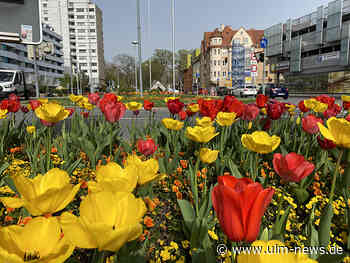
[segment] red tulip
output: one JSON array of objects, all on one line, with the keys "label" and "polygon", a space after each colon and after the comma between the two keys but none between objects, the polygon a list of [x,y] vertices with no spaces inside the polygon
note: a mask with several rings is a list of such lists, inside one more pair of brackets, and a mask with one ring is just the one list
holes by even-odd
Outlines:
[{"label": "red tulip", "polygon": [[274,154],[273,159],[273,167],[276,172],[284,181],[289,182],[299,182],[306,177],[312,173],[315,167],[312,163],[305,160],[304,156],[292,152],[284,156],[279,153]]},{"label": "red tulip", "polygon": [[29,109],[25,106],[21,106],[21,111],[24,113],[28,113],[29,111]]},{"label": "red tulip", "polygon": [[262,94],[258,94],[256,98],[256,105],[260,108],[261,108],[265,107],[268,100],[268,97]]},{"label": "red tulip", "polygon": [[44,126],[51,127],[55,125],[55,123],[48,122],[44,120],[40,119],[40,121]]},{"label": "red tulip", "polygon": [[126,106],[122,103],[121,102],[118,102],[114,103],[109,103],[105,106],[105,110],[104,115],[107,121],[111,123],[114,123],[120,120],[124,115],[126,110]]},{"label": "red tulip", "polygon": [[336,147],[336,144],[332,141],[325,138],[321,139],[320,135],[319,137],[318,135],[317,140],[319,145],[322,149],[327,150],[332,149]]},{"label": "red tulip", "polygon": [[33,111],[37,108],[41,106],[42,104],[40,101],[36,100],[30,100],[29,103],[31,107],[31,108]]},{"label": "red tulip", "polygon": [[187,109],[185,110],[187,111],[185,111],[188,117],[190,117],[196,114],[196,112],[192,112],[191,110]]},{"label": "red tulip", "polygon": [[179,115],[179,119],[183,121],[184,120],[187,118],[187,115],[185,111],[180,111],[178,115]]},{"label": "red tulip", "polygon": [[222,111],[225,112],[235,112],[238,118],[239,117],[243,114],[243,113],[245,109],[245,104],[241,101],[236,98],[237,97],[231,96],[225,96],[223,103],[223,106]]},{"label": "red tulip", "polygon": [[348,114],[345,119],[350,122],[350,114]]},{"label": "red tulip", "polygon": [[325,94],[321,95],[315,98],[317,100],[328,105],[328,108],[332,108],[335,102],[335,98],[334,97],[330,97],[327,95],[323,95]]},{"label": "red tulip", "polygon": [[91,112],[82,112],[80,113],[84,118],[88,118],[89,117],[89,113]]},{"label": "red tulip", "polygon": [[144,100],[144,105],[143,105],[145,110],[147,111],[151,111],[154,106],[154,103],[147,100]]},{"label": "red tulip", "polygon": [[143,140],[138,140],[137,144],[137,148],[139,152],[146,156],[152,155],[157,149],[157,146],[153,140],[153,139],[149,138],[151,139]]},{"label": "red tulip", "polygon": [[69,116],[68,117],[72,116],[75,111],[75,109],[73,108],[67,108],[66,110],[70,111],[69,112]]},{"label": "red tulip", "polygon": [[343,106],[344,110],[349,110],[350,108],[350,102],[347,102],[343,101]]},{"label": "red tulip", "polygon": [[319,123],[323,124],[323,120],[311,114],[309,114],[309,115],[303,118],[302,121],[302,127],[304,131],[310,134],[315,134],[319,132],[319,128],[317,124],[318,123]]},{"label": "red tulip", "polygon": [[19,108],[20,110],[21,105],[19,101],[14,99],[14,96],[12,100],[8,100],[6,99],[1,102],[0,108],[3,109],[7,109],[9,113],[10,112],[14,112],[12,113],[18,112]]},{"label": "red tulip", "polygon": [[107,104],[112,103],[112,104],[117,102],[118,100],[117,96],[115,94],[111,93],[106,93],[108,94],[105,94],[103,98],[99,100],[99,107],[102,113],[105,113],[105,107]]},{"label": "red tulip", "polygon": [[284,111],[284,105],[280,103],[275,103],[273,104],[269,103],[267,109],[267,114],[272,120],[276,120],[280,118],[282,115]]},{"label": "red tulip", "polygon": [[245,109],[241,117],[241,119],[251,121],[256,119],[259,114],[260,111],[258,107],[254,104],[247,104],[249,105],[245,105]]},{"label": "red tulip", "polygon": [[303,100],[299,102],[298,105],[299,109],[303,112],[305,113],[309,111],[308,107],[307,109],[306,107]]},{"label": "red tulip", "polygon": [[232,176],[218,176],[218,184],[213,188],[212,197],[213,206],[219,220],[221,228],[228,238],[230,240],[234,242],[243,241],[248,242],[252,242],[256,240],[260,229],[261,219],[274,194],[274,189],[270,188],[264,189],[260,183],[254,183],[250,178],[244,178],[238,179]]},{"label": "red tulip", "polygon": [[182,110],[185,105],[185,104],[180,101],[178,100],[180,99],[177,99],[173,100],[168,100],[167,105],[169,112],[174,115],[179,113],[181,110],[182,112]]},{"label": "red tulip", "polygon": [[15,94],[13,93],[9,95],[8,99],[11,100],[15,101],[19,101],[19,97]]},{"label": "red tulip", "polygon": [[328,107],[328,109],[323,113],[324,117],[328,119],[328,118],[335,117],[341,112],[341,107],[337,104],[334,103],[332,107]]},{"label": "red tulip", "polygon": [[92,93],[88,95],[88,100],[90,104],[97,105],[99,100],[100,100],[100,97],[98,93]]}]

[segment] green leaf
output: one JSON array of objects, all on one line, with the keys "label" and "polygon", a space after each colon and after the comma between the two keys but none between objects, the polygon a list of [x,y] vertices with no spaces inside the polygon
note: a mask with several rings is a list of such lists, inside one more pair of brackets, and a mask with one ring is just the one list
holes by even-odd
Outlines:
[{"label": "green leaf", "polygon": [[318,263],[337,263],[342,262],[343,258],[347,255],[343,254],[345,255],[339,255],[333,254],[335,255],[322,255],[317,259]]},{"label": "green leaf", "polygon": [[15,192],[15,193],[19,195],[19,194],[14,183],[13,179],[10,177],[8,176],[3,179],[11,190]]},{"label": "green leaf", "polygon": [[73,171],[77,168],[80,163],[82,159],[80,157],[79,159],[75,161],[72,165],[67,168],[67,170],[66,170],[69,175],[71,175]]},{"label": "green leaf", "polygon": [[292,190],[296,196],[299,204],[303,204],[309,197],[309,194],[307,190],[302,188],[293,188]]},{"label": "green leaf", "polygon": [[190,202],[189,202],[186,200],[177,200],[178,203],[183,217],[184,218],[184,222],[186,226],[189,229],[191,229],[192,224],[195,218],[195,212],[193,207]]},{"label": "green leaf", "polygon": [[269,233],[268,228],[265,228],[262,232],[259,239],[260,240],[264,241],[268,241],[269,239]]},{"label": "green leaf", "polygon": [[228,161],[228,166],[232,175],[237,178],[242,178],[242,177],[241,173],[240,173],[238,168],[236,164],[230,159]]},{"label": "green leaf", "polygon": [[330,241],[331,222],[334,214],[333,213],[333,207],[332,203],[329,203],[324,209],[324,210],[320,219],[319,230],[318,235],[319,241],[319,245],[325,247],[327,247]]},{"label": "green leaf", "polygon": [[0,178],[2,174],[10,165],[9,163],[5,162],[0,168]]}]

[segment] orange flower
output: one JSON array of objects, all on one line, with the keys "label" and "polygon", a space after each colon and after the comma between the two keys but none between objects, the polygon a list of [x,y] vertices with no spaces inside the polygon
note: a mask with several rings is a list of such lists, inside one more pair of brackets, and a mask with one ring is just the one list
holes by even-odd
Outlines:
[{"label": "orange flower", "polygon": [[181,181],[180,181],[176,179],[174,182],[175,185],[179,187],[183,186],[182,185]]},{"label": "orange flower", "polygon": [[10,213],[14,211],[16,209],[8,207],[7,206],[6,210],[9,214]]},{"label": "orange flower", "polygon": [[14,220],[12,216],[5,216],[5,222],[10,222]]},{"label": "orange flower", "polygon": [[205,173],[203,173],[202,176],[203,179],[206,179],[207,177]]},{"label": "orange flower", "polygon": [[52,214],[48,213],[49,214],[45,214],[44,217],[47,218],[52,217]]},{"label": "orange flower", "polygon": [[183,169],[186,169],[188,167],[188,163],[187,160],[180,160],[180,163]]},{"label": "orange flower", "polygon": [[179,152],[179,154],[178,152],[179,156],[184,156],[186,154],[183,152]]},{"label": "orange flower", "polygon": [[176,193],[177,192],[179,191],[178,187],[174,185],[172,187],[172,191]]},{"label": "orange flower", "polygon": [[208,173],[207,172],[207,168],[204,168],[200,171],[204,174]]},{"label": "orange flower", "polygon": [[265,179],[266,175],[266,174],[263,168],[261,168],[261,174]]},{"label": "orange flower", "polygon": [[14,153],[19,152],[22,150],[22,147],[15,147],[10,149],[10,153]]},{"label": "orange flower", "polygon": [[320,180],[319,174],[315,173],[314,178],[317,182],[318,181]]},{"label": "orange flower", "polygon": [[148,216],[147,215],[144,219],[144,223],[146,226],[146,227],[150,228],[154,226],[154,224],[152,218]]},{"label": "orange flower", "polygon": [[179,174],[183,173],[182,172],[182,169],[183,168],[179,167],[176,169]]},{"label": "orange flower", "polygon": [[57,148],[53,147],[52,146],[51,153],[57,153],[58,152]]},{"label": "orange flower", "polygon": [[88,186],[87,182],[84,180],[83,180],[81,185],[81,189],[86,189]]},{"label": "orange flower", "polygon": [[196,172],[197,177],[201,177],[201,172],[199,171]]},{"label": "orange flower", "polygon": [[203,190],[204,184],[202,182],[200,185],[199,183],[199,187],[202,191]]},{"label": "orange flower", "polygon": [[225,172],[224,175],[225,176],[229,176],[232,175],[228,172]]},{"label": "orange flower", "polygon": [[160,202],[158,198],[154,198],[153,201],[157,206],[161,203]]},{"label": "orange flower", "polygon": [[181,200],[183,197],[182,198],[182,193],[181,192],[177,192],[176,195],[177,199]]},{"label": "orange flower", "polygon": [[154,211],[154,210],[156,206],[155,202],[153,201],[148,197],[147,196],[144,200],[148,207],[149,211],[152,211],[150,212]]}]

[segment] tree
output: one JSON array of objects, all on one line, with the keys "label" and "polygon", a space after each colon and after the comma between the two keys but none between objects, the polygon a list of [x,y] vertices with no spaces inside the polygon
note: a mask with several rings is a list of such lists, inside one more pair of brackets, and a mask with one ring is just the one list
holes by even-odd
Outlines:
[{"label": "tree", "polygon": [[117,75],[117,70],[119,70],[120,76],[123,80],[123,83],[127,84],[126,85],[126,89],[132,89],[135,82],[135,58],[129,55],[125,54],[121,54],[114,57],[112,65],[115,66],[115,70],[113,74]]}]

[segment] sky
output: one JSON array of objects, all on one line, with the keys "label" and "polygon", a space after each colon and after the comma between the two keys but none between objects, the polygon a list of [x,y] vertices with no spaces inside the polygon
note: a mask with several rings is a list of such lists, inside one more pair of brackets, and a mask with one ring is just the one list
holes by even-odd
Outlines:
[{"label": "sky", "polygon": [[[210,0],[175,0],[175,50],[199,48],[204,32],[211,32],[222,24],[229,25],[234,29],[238,29],[242,26],[247,29],[253,28],[262,30],[280,22],[284,22],[289,18],[295,19],[315,11],[321,5],[328,6],[329,0],[253,0],[222,0],[218,1]],[[92,0],[102,9],[103,15],[103,20],[105,55],[106,62],[112,62],[114,56],[121,54],[128,54],[134,56],[136,51],[131,42],[137,40],[137,31],[136,0]],[[155,49],[165,49],[172,50],[171,0],[140,0],[141,6],[141,13],[142,59],[144,60],[150,57]],[[150,31],[148,31],[148,18],[147,14],[148,6],[148,1],[150,1],[150,11],[151,15],[150,24]]]}]

